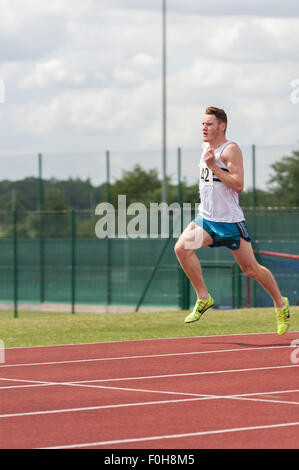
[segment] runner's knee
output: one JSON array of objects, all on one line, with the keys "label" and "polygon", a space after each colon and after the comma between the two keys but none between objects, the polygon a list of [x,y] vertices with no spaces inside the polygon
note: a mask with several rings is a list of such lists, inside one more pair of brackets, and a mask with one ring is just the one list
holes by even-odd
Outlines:
[{"label": "runner's knee", "polygon": [[191,250],[186,248],[185,243],[186,242],[182,239],[179,239],[175,245],[174,250],[176,254],[176,255],[179,259],[185,257],[189,256],[192,252]]},{"label": "runner's knee", "polygon": [[183,244],[181,241],[182,240],[178,240],[175,245],[174,249],[175,253],[177,256],[179,258],[184,255],[184,250],[185,252]]},{"label": "runner's knee", "polygon": [[240,266],[242,271],[248,276],[248,277],[253,278],[257,277],[259,273],[259,269],[260,267],[258,263],[254,264],[251,264]]}]

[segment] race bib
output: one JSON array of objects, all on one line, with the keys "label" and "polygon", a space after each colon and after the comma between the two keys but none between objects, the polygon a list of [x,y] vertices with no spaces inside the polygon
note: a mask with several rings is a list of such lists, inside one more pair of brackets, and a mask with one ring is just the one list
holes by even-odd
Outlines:
[{"label": "race bib", "polygon": [[208,168],[205,162],[201,162],[200,167],[200,173],[199,186],[212,186],[213,184],[213,174],[212,170]]}]

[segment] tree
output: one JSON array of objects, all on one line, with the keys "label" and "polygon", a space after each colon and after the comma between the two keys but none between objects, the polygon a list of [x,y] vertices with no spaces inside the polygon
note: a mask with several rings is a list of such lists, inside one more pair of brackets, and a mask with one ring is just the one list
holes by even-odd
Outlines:
[{"label": "tree", "polygon": [[269,184],[274,186],[269,189],[277,201],[279,201],[280,206],[290,207],[299,206],[299,187],[298,183],[299,179],[299,151],[293,151],[293,155],[289,156],[285,156],[279,161],[271,165],[274,172],[273,176],[269,179]]},{"label": "tree", "polygon": [[161,182],[158,177],[158,171],[155,169],[145,170],[138,164],[130,171],[124,171],[122,177],[114,182],[111,186],[111,203],[115,206],[117,206],[117,199],[118,195],[126,195],[127,199],[127,204],[134,202],[142,202],[146,204],[150,202],[155,202],[158,197],[160,199]]}]

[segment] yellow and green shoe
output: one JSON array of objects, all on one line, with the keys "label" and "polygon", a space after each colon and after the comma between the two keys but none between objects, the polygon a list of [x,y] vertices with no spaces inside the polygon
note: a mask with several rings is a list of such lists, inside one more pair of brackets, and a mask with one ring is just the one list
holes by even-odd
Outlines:
[{"label": "yellow and green shoe", "polygon": [[285,306],[280,309],[276,309],[277,327],[277,332],[280,336],[286,333],[289,327],[290,320],[289,303],[288,299],[287,297],[283,297],[283,298],[285,302]]},{"label": "yellow and green shoe", "polygon": [[185,323],[190,323],[199,320],[205,311],[210,308],[214,305],[214,300],[210,295],[209,293],[209,297],[207,301],[199,299],[197,300],[193,310],[185,319]]}]

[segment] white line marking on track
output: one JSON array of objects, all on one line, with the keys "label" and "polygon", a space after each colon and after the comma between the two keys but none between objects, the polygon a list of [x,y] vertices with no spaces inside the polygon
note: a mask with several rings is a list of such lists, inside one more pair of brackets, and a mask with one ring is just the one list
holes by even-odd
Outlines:
[{"label": "white line marking on track", "polygon": [[289,423],[282,423],[269,425],[265,425],[244,427],[224,429],[211,430],[198,432],[179,434],[146,437],[125,439],[107,441],[103,441],[91,443],[83,443],[70,445],[50,447],[44,449],[68,449],[75,448],[109,446],[113,445],[143,442],[152,441],[172,439],[177,439],[203,436],[237,432],[258,430],[271,429],[294,426],[298,426],[299,422],[293,422]]},{"label": "white line marking on track", "polygon": [[[38,415],[43,415],[78,412],[93,411],[108,409],[132,407],[145,406],[154,406],[164,404],[162,405],[177,403],[184,403],[188,402],[209,400],[222,399],[234,400],[251,401],[288,404],[295,405],[299,405],[299,402],[294,402],[279,400],[264,399],[258,398],[255,399],[249,398],[245,395],[209,395],[193,394],[194,398],[177,399],[169,400],[163,400],[144,402],[123,403],[119,404],[103,405],[75,408],[33,411],[4,414],[0,415],[0,419],[16,417],[22,417]],[[165,392],[145,390],[145,392],[160,393],[179,395],[193,395],[187,393]],[[137,391],[144,392],[144,390],[131,390],[132,391]],[[259,391],[256,395],[263,395]],[[278,394],[282,392],[274,392]]]},{"label": "white line marking on track", "polygon": [[[213,396],[211,395],[183,392],[168,391],[147,389],[140,389],[124,387],[93,385],[85,384],[74,382],[46,382],[30,380],[26,380],[26,382],[30,382],[37,386],[64,386],[77,387],[88,388],[109,390],[124,391],[147,393],[165,394],[172,395],[179,395],[197,397],[202,397],[213,398]],[[12,380],[17,381],[20,379],[2,379],[5,380]],[[216,395],[215,398],[219,398]],[[21,388],[20,386],[16,388]]]},{"label": "white line marking on track", "polygon": [[75,381],[71,383],[74,383],[107,382],[119,381],[136,380],[154,379],[165,378],[179,377],[192,376],[207,375],[227,373],[232,373],[257,371],[279,369],[283,369],[288,368],[299,367],[298,365],[281,365],[277,366],[269,366],[254,368],[235,369],[231,369],[211,371],[191,372],[187,373],[169,374],[148,376],[132,377],[117,378],[103,379],[85,380],[81,381]]},{"label": "white line marking on track", "polygon": [[277,403],[286,404],[299,405],[299,402],[295,402],[291,401],[283,400],[272,399],[258,398],[238,397],[240,396],[231,395],[233,396],[228,396],[224,398],[239,400],[254,401],[258,402]]},{"label": "white line marking on track", "polygon": [[0,418],[20,417],[36,415],[44,415],[51,414],[68,413],[77,412],[92,411],[104,409],[122,408],[138,406],[158,405],[161,404],[177,403],[195,401],[206,400],[211,398],[209,397],[199,397],[197,398],[191,398],[170,400],[156,401],[145,402],[127,403],[108,405],[104,405],[85,407],[80,408],[60,409],[55,410],[35,411],[30,412],[18,413],[6,414],[0,415]]},{"label": "white line marking on track", "polygon": [[[103,409],[152,405],[178,403],[182,402],[220,399],[239,400],[275,403],[292,404],[296,405],[299,404],[298,402],[294,402],[279,400],[275,400],[260,398],[249,398],[249,396],[255,395],[259,396],[271,393],[273,394],[297,392],[299,391],[298,389],[294,390],[263,392],[258,392],[249,394],[229,395],[223,395],[193,394],[185,392],[164,391],[158,390],[150,390],[126,388],[102,386],[92,386],[77,383],[41,382],[40,385],[45,386],[59,385],[62,386],[75,386],[91,388],[138,392],[143,393],[150,393],[174,395],[191,396],[195,398],[178,399],[165,401],[143,402],[109,405],[104,405],[89,407],[74,408],[50,410],[45,410],[7,414],[0,415],[0,418],[20,417],[34,415],[41,415],[87,411],[91,411]],[[36,384],[38,381],[28,380],[28,382]],[[9,380],[14,380],[18,381],[18,379],[6,379]]]},{"label": "white line marking on track", "polygon": [[[130,389],[92,385],[88,385],[87,382],[102,382],[124,380],[140,380],[145,379],[195,375],[226,373],[289,368],[298,366],[296,365],[283,365],[276,366],[246,369],[241,369],[217,371],[212,371],[154,376],[126,378],[100,379],[88,381],[66,382],[36,382],[24,385],[4,387],[1,389],[45,386],[54,385],[79,386],[95,388],[122,390],[128,390],[138,392],[160,393],[178,395],[193,396],[193,398],[188,398],[131,403],[126,403],[78,408],[59,410],[34,411],[22,413],[16,413],[0,415],[1,418],[17,416],[41,415],[67,412],[97,410],[103,409],[165,404],[190,402],[214,399],[231,399],[261,401],[268,401],[272,403],[299,404],[298,402],[285,402],[281,400],[267,400],[260,398],[249,398],[249,396],[268,394],[277,394],[282,393],[299,392],[296,390],[261,392],[239,395],[229,395],[225,396],[205,395],[150,390]],[[205,435],[275,428],[293,426],[298,426],[299,422],[268,425],[204,431],[193,433],[177,434],[162,436],[156,436],[96,442],[92,443],[85,443],[62,446],[48,447],[55,449],[89,447],[119,444],[134,442],[140,442],[198,436]],[[245,351],[290,348],[288,344],[287,346],[272,346],[218,350],[163,354],[99,358],[39,363],[11,364],[3,364],[0,367],[11,367],[34,366],[71,363],[133,359],[159,358],[160,357],[218,353],[236,352]],[[15,381],[25,383],[24,379],[18,379],[2,378],[1,380]],[[185,341],[188,338],[177,338]],[[24,349],[22,348],[9,348],[12,349]]]},{"label": "white line marking on track", "polygon": [[261,347],[243,348],[239,348],[220,350],[197,351],[189,352],[182,352],[174,353],[156,354],[146,355],[126,356],[116,357],[100,358],[96,358],[80,359],[57,361],[31,363],[5,364],[0,364],[0,368],[22,367],[36,366],[51,365],[56,365],[74,363],[96,362],[101,361],[107,361],[128,360],[137,359],[158,358],[164,357],[183,356],[193,355],[212,354],[234,352],[239,352],[259,350],[279,349],[286,348],[290,348],[292,345],[286,345],[282,346],[269,346]]},{"label": "white line marking on track", "polygon": [[[34,386],[51,386],[55,385],[66,386],[83,386],[93,388],[103,388],[120,389],[122,388],[105,386],[89,385],[90,383],[99,382],[128,381],[135,380],[157,379],[164,378],[171,378],[191,376],[209,375],[230,373],[251,372],[269,370],[286,369],[290,368],[299,367],[298,365],[281,365],[279,366],[268,366],[256,368],[235,369],[231,369],[212,371],[192,372],[188,373],[170,374],[157,375],[149,376],[127,377],[103,379],[97,379],[76,381],[62,382],[29,380],[25,379],[3,378],[5,377],[0,378],[0,381],[11,381],[34,384]],[[8,387],[0,387],[0,391],[7,388],[13,388],[13,385]],[[22,385],[19,385],[14,388],[21,388],[24,386]],[[26,387],[28,385],[24,385]]]}]

